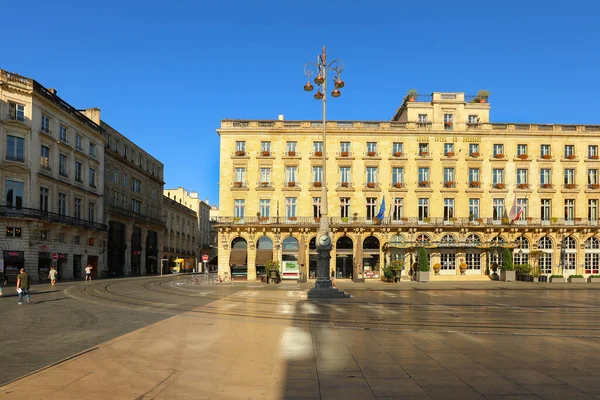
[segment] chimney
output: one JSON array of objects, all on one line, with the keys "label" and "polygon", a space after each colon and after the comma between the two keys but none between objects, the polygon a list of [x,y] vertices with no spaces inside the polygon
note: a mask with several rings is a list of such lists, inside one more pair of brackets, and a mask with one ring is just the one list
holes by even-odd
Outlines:
[{"label": "chimney", "polygon": [[57,94],[57,90],[53,88],[48,88],[48,91],[52,93],[52,94],[56,96]]},{"label": "chimney", "polygon": [[284,121],[284,116],[283,114],[279,114],[278,116],[278,120],[280,121]]},{"label": "chimney", "polygon": [[94,108],[90,108],[85,110],[85,115],[91,120],[98,125],[101,125],[100,110],[99,108],[95,107]]}]

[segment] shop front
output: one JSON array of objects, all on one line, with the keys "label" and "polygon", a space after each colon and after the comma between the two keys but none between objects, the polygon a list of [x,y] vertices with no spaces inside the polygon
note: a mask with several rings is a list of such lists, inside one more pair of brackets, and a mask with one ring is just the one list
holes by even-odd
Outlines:
[{"label": "shop front", "polygon": [[351,238],[347,236],[342,236],[337,240],[336,245],[336,270],[335,277],[342,279],[346,278],[348,279],[352,279],[354,266],[353,261],[353,242]]},{"label": "shop front", "polygon": [[299,279],[299,258],[298,260],[300,246],[298,240],[291,236],[284,239],[282,243],[282,279]]},{"label": "shop front", "polygon": [[268,236],[264,236],[258,239],[256,247],[257,248],[256,253],[255,266],[256,264],[256,280],[261,280],[261,278],[266,272],[265,264],[269,261],[273,261],[273,242]]},{"label": "shop front", "polygon": [[8,284],[12,284],[16,283],[17,277],[19,273],[21,268],[24,268],[25,259],[24,258],[24,251],[19,251],[3,250],[4,270],[5,278],[8,282]]},{"label": "shop front", "polygon": [[309,242],[309,278],[312,279],[316,279],[317,271],[318,256],[316,242],[316,237],[313,237]]},{"label": "shop front", "polygon": [[38,275],[40,284],[41,283],[50,281],[48,277],[50,269],[53,265],[53,261],[50,252],[38,252]]},{"label": "shop front", "polygon": [[238,237],[232,240],[231,249],[229,264],[231,272],[231,278],[235,280],[247,280],[248,271],[247,262],[247,242],[244,238]]},{"label": "shop front", "polygon": [[362,260],[364,271],[364,279],[380,279],[380,243],[378,238],[374,236],[370,236],[365,238],[363,242],[362,252],[363,256]]}]

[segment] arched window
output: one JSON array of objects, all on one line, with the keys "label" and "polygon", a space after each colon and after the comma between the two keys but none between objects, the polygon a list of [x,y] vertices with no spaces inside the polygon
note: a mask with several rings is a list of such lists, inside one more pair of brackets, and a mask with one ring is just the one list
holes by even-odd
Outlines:
[{"label": "arched window", "polygon": [[309,251],[315,251],[317,250],[316,241],[316,237],[314,237],[310,239],[309,244]]},{"label": "arched window", "polygon": [[269,237],[266,236],[260,237],[257,242],[257,249],[264,250],[272,250],[273,248],[273,242]]},{"label": "arched window", "polygon": [[502,245],[506,243],[506,240],[501,236],[495,236],[491,241],[493,246],[494,245]]},{"label": "arched window", "polygon": [[285,238],[282,243],[282,251],[296,252],[299,251],[299,243],[297,239],[291,236],[290,236],[286,238]]},{"label": "arched window", "polygon": [[353,248],[353,243],[351,238],[347,236],[342,236],[337,240],[336,245],[336,249],[339,250],[352,250]]},{"label": "arched window", "polygon": [[577,243],[575,238],[571,236],[564,238],[564,250],[565,248],[564,267],[565,269],[574,270],[576,269],[577,261]]},{"label": "arched window", "polygon": [[595,237],[589,237],[585,242],[585,261],[584,266],[586,274],[599,274],[600,270],[600,240]]},{"label": "arched window", "polygon": [[516,247],[513,251],[513,257],[514,265],[520,265],[529,264],[529,240],[523,236],[519,236],[515,241]]},{"label": "arched window", "polygon": [[238,238],[233,239],[232,244],[232,249],[246,249],[247,247],[247,243],[245,239],[241,237],[236,237]]},{"label": "arched window", "polygon": [[443,244],[453,244],[457,242],[455,237],[453,235],[447,234],[443,236],[440,241]]},{"label": "arched window", "polygon": [[553,257],[552,250],[553,244],[551,238],[547,236],[543,236],[538,242],[538,247],[543,253],[539,256],[538,265],[539,263],[540,272],[544,274],[552,274],[552,269]]},{"label": "arched window", "polygon": [[565,249],[571,249],[576,250],[577,246],[576,243],[576,239],[571,236],[570,236],[566,238],[565,239]]},{"label": "arched window", "polygon": [[538,242],[538,247],[539,249],[550,250],[552,249],[552,240],[550,237],[546,236],[543,236]]},{"label": "arched window", "polygon": [[378,238],[374,236],[369,236],[364,239],[363,244],[363,249],[366,250],[379,250],[380,247],[380,243]]},{"label": "arched window", "polygon": [[587,239],[585,243],[585,249],[588,250],[588,249],[592,250],[596,250],[600,249],[600,241],[598,238],[594,237],[591,237]]},{"label": "arched window", "polygon": [[404,244],[405,240],[404,236],[400,235],[393,235],[390,239],[390,245],[393,246],[401,246]]},{"label": "arched window", "polygon": [[476,234],[472,234],[466,237],[466,243],[473,244],[480,244],[481,242],[482,241],[480,236]]},{"label": "arched window", "polygon": [[522,250],[528,249],[530,248],[529,244],[529,240],[525,237],[523,236],[519,236],[515,241],[516,246],[517,244],[517,248],[524,249]]},{"label": "arched window", "polygon": [[429,244],[431,240],[429,236],[425,234],[421,234],[417,236],[416,241],[417,243],[422,244]]}]

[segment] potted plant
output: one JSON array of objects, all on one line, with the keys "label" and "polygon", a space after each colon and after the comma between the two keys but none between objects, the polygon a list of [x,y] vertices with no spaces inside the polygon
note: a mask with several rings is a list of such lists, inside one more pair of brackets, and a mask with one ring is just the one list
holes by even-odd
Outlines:
[{"label": "potted plant", "polygon": [[465,275],[467,268],[467,264],[465,262],[461,262],[463,263],[460,263],[459,267],[461,275]]},{"label": "potted plant", "polygon": [[394,186],[397,188],[402,188],[403,186],[404,185],[400,182],[396,182],[395,184],[394,182]]},{"label": "potted plant", "polygon": [[390,266],[386,266],[383,270],[383,277],[386,282],[393,282],[394,278],[394,271],[392,270]]},{"label": "potted plant", "polygon": [[404,261],[402,260],[392,260],[389,265],[390,269],[394,272],[394,280],[396,283],[399,279],[400,281],[401,272],[404,268]]},{"label": "potted plant", "polygon": [[481,103],[483,103],[487,102],[490,92],[486,90],[479,90],[477,94],[476,99]]},{"label": "potted plant", "polygon": [[568,155],[567,154],[566,159],[571,160],[575,159],[576,157],[576,155],[570,154],[572,155]]},{"label": "potted plant", "polygon": [[452,121],[445,121],[444,124],[445,126],[450,127],[454,124],[453,123]]},{"label": "potted plant", "polygon": [[424,217],[423,220],[424,223],[429,224],[431,222],[431,218],[429,217]]},{"label": "potted plant", "polygon": [[548,183],[544,183],[543,185],[542,183],[542,188],[544,188],[548,189],[552,188],[552,184]]},{"label": "potted plant", "polygon": [[239,150],[235,152],[235,155],[238,156],[243,156],[245,155],[245,151],[241,150]]},{"label": "potted plant", "polygon": [[476,158],[480,156],[480,153],[478,152],[472,152],[471,155],[471,157]]},{"label": "potted plant", "polygon": [[234,182],[234,187],[242,187],[242,182]]},{"label": "potted plant", "polygon": [[550,154],[544,154],[543,156],[542,154],[542,159],[543,159],[547,160],[552,159],[552,155]]},{"label": "potted plant", "polygon": [[480,182],[478,181],[472,181],[469,183],[470,187],[475,188],[481,187],[480,186]]},{"label": "potted plant", "polygon": [[280,264],[279,266],[279,261],[268,260],[265,264],[265,270],[267,278],[266,279],[266,283],[269,284],[269,279],[271,269],[272,270],[279,270]]},{"label": "potted plant", "polygon": [[367,184],[368,188],[374,188],[376,187],[376,183],[374,182],[368,182]]},{"label": "potted plant", "polygon": [[322,151],[316,151],[314,154],[315,156],[320,157],[323,155]]},{"label": "potted plant", "polygon": [[413,102],[417,100],[416,99],[418,95],[418,93],[416,89],[411,89],[407,92],[407,96],[406,97],[409,102]]},{"label": "potted plant", "polygon": [[451,151],[449,152],[448,152],[444,155],[447,157],[453,157],[455,156],[455,152]]},{"label": "potted plant", "polygon": [[288,219],[291,221],[296,221],[297,219],[297,217],[295,216],[290,216]]},{"label": "potted plant", "polygon": [[315,217],[314,220],[317,224],[318,223],[320,222],[320,217]]},{"label": "potted plant", "polygon": [[380,224],[380,219],[376,217],[375,217],[373,218],[372,219],[373,223],[376,224]]},{"label": "potted plant", "polygon": [[573,274],[569,276],[568,281],[572,283],[585,283],[586,281],[583,275],[577,274]]},{"label": "potted plant", "polygon": [[270,151],[262,151],[261,154],[263,156],[270,156]]},{"label": "potted plant", "polygon": [[598,189],[600,188],[600,184],[590,184],[590,188],[593,189]]},{"label": "potted plant", "polygon": [[494,186],[498,189],[503,189],[505,188],[505,184],[503,183],[498,183]]},{"label": "potted plant", "polygon": [[420,247],[417,252],[418,256],[418,260],[417,281],[420,282],[428,282],[430,277],[430,266],[427,252],[425,248]]},{"label": "potted plant", "polygon": [[519,157],[522,160],[527,160],[529,158],[528,154],[520,154]]},{"label": "potted plant", "polygon": [[347,217],[342,217],[341,219],[342,223],[347,223],[349,222],[349,218]]},{"label": "potted plant", "polygon": [[267,187],[269,186],[269,182],[261,182],[261,186],[263,187]]},{"label": "potted plant", "polygon": [[484,223],[483,222],[483,218],[476,218],[476,221],[480,224]]},{"label": "potted plant", "polygon": [[502,264],[500,268],[501,270],[501,280],[507,282],[511,281],[515,281],[515,273],[512,254],[511,250],[504,247],[502,257]]},{"label": "potted plant", "polygon": [[296,152],[294,151],[288,151],[288,156],[296,156]]},{"label": "potted plant", "polygon": [[342,157],[347,157],[349,156],[349,152],[347,151],[342,151],[341,154]]},{"label": "potted plant", "polygon": [[322,186],[322,182],[315,182],[313,183],[314,187],[320,187]]},{"label": "potted plant", "polygon": [[552,274],[550,277],[550,282],[553,283],[565,283],[566,281],[566,279],[564,277],[564,276],[557,274]]},{"label": "potted plant", "polygon": [[376,156],[377,153],[373,151],[370,151],[366,154],[370,157],[372,157]]},{"label": "potted plant", "polygon": [[420,187],[427,187],[429,183],[428,181],[420,181],[419,184]]},{"label": "potted plant", "polygon": [[288,187],[294,187],[296,186],[296,182],[292,181],[291,181],[289,182],[288,183]]},{"label": "potted plant", "polygon": [[342,182],[341,185],[343,187],[348,187],[349,185],[349,183],[347,182]]},{"label": "potted plant", "polygon": [[500,153],[497,154],[496,155],[495,153],[494,158],[499,159],[500,159],[504,158],[504,154]]},{"label": "potted plant", "polygon": [[396,157],[400,157],[404,154],[401,152],[395,152],[394,155]]},{"label": "potted plant", "polygon": [[574,189],[576,188],[576,184],[570,183],[568,184],[567,184],[564,186],[568,189]]},{"label": "potted plant", "polygon": [[439,263],[437,263],[433,265],[434,274],[438,276],[441,269],[441,264]]},{"label": "potted plant", "polygon": [[425,151],[423,151],[419,153],[420,156],[425,157],[429,156],[429,152]]},{"label": "potted plant", "polygon": [[595,160],[598,160],[600,157],[599,155],[592,155],[588,158]]},{"label": "potted plant", "polygon": [[454,186],[454,182],[450,181],[448,181],[444,183],[445,187],[450,188]]},{"label": "potted plant", "polygon": [[600,283],[600,275],[596,274],[594,275],[590,275],[589,278],[589,282],[592,283]]},{"label": "potted plant", "polygon": [[520,183],[519,185],[518,183],[518,188],[521,189],[527,189],[529,186],[529,184],[525,183]]},{"label": "potted plant", "polygon": [[553,225],[557,224],[558,220],[558,217],[551,217],[551,224]]}]

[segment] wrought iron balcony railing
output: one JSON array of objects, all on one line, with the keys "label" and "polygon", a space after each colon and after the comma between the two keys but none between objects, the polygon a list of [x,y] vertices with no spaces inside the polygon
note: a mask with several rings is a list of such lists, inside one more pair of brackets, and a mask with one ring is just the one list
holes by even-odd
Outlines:
[{"label": "wrought iron balcony railing", "polygon": [[106,231],[108,230],[108,226],[104,224],[89,221],[73,217],[62,215],[56,213],[44,211],[38,209],[24,208],[19,208],[3,205],[0,208],[0,216],[15,218],[32,218],[47,221],[66,224],[91,229]]}]

